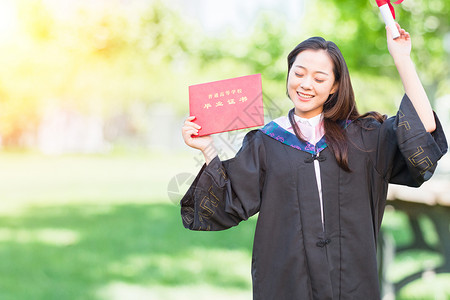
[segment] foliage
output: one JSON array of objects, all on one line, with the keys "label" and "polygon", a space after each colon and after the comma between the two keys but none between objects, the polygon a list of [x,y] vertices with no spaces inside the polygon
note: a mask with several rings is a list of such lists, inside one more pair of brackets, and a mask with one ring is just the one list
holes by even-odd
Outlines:
[{"label": "foliage", "polygon": [[[335,40],[342,50],[351,71],[372,74],[380,77],[384,76],[396,79],[397,74],[391,58],[387,50],[384,23],[377,7],[375,1],[359,1],[345,0],[339,1],[325,0],[314,2],[306,16],[309,31],[319,34],[325,34],[328,39]],[[444,44],[450,33],[450,21],[448,17],[450,10],[450,2],[443,0],[432,1],[408,0],[399,5],[395,5],[396,21],[411,34],[413,46],[412,56],[431,101],[444,94],[444,89],[450,84],[450,73],[449,69],[450,59],[450,46]],[[320,11],[320,19],[316,13]]]},{"label": "foliage", "polygon": [[[82,4],[73,4],[69,12],[63,13],[47,1],[39,0],[13,2],[17,19],[17,27],[0,45],[0,62],[3,67],[0,71],[0,132],[3,146],[31,146],[35,144],[37,131],[46,107],[57,106],[78,111],[88,115],[99,115],[110,125],[122,115],[128,115],[138,130],[149,130],[141,127],[143,120],[134,120],[133,108],[137,106],[149,109],[154,103],[166,103],[180,114],[187,113],[188,85],[256,73],[262,73],[264,92],[285,110],[291,105],[285,96],[286,58],[288,52],[300,41],[312,35],[322,35],[338,44],[346,57],[361,111],[374,110],[390,113],[395,111],[396,104],[392,99],[400,99],[402,92],[401,85],[386,47],[384,26],[374,1],[328,0],[309,2],[303,15],[299,15],[298,22],[288,23],[281,14],[273,12],[261,13],[251,29],[243,37],[230,31],[214,36],[208,35],[195,20],[187,17],[179,10],[161,1],[154,1],[139,7],[113,2],[103,4],[96,9]],[[429,1],[409,0],[396,7],[398,20],[413,36],[414,60],[432,101],[449,91],[449,2],[444,0]]]}]

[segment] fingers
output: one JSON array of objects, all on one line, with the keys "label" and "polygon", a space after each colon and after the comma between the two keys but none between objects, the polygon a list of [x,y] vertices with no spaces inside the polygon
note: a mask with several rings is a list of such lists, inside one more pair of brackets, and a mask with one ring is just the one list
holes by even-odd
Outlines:
[{"label": "fingers", "polygon": [[[189,125],[186,125],[182,127],[182,134],[185,140],[193,135],[198,135],[198,132],[199,130],[193,126]],[[195,124],[194,122],[193,124]]]},{"label": "fingers", "polygon": [[193,122],[186,121],[184,124],[185,125],[183,126],[192,127],[198,130],[201,129],[201,126]]},{"label": "fingers", "polygon": [[407,40],[410,39],[410,34],[403,29],[401,29],[400,33],[401,37]]},{"label": "fingers", "polygon": [[395,23],[398,30],[400,34],[401,39],[402,38],[405,38],[407,41],[410,37],[410,34],[404,29],[398,24],[400,23]]},{"label": "fingers", "polygon": [[185,142],[188,144],[190,144],[186,142],[188,142],[192,140],[192,136],[194,136],[198,135],[198,131],[197,133],[194,129],[189,130],[185,131]]},{"label": "fingers", "polygon": [[[399,38],[401,39],[408,40],[410,39],[410,34],[403,29],[401,27],[398,23],[395,23],[396,26],[399,32],[400,36]],[[392,33],[391,29],[387,26],[386,25],[386,29],[387,37],[388,39],[392,39]]]},{"label": "fingers", "polygon": [[398,23],[395,23],[396,26],[401,36],[403,36],[404,35],[406,31],[403,29],[401,27]]},{"label": "fingers", "polygon": [[192,136],[198,136],[198,133],[201,128],[201,126],[193,122],[192,122],[195,118],[195,116],[190,116],[185,120],[184,125],[182,128],[182,134],[183,138],[185,141],[185,143],[189,144],[192,139]]},{"label": "fingers", "polygon": [[212,138],[210,135],[204,136],[199,137],[199,131],[202,127],[194,122],[192,121],[197,117],[193,116],[189,116],[185,121],[182,130],[182,136],[185,144],[195,149],[197,149],[203,152],[209,147],[213,146],[214,147]]},{"label": "fingers", "polygon": [[185,119],[184,125],[182,129],[183,132],[193,132],[196,136],[198,133],[198,132],[201,128],[201,126],[191,121],[195,119],[195,116],[191,116]]},{"label": "fingers", "polygon": [[193,122],[190,122],[196,118],[195,116],[191,116],[187,118],[186,119],[184,123],[184,126],[189,126],[193,127],[197,129],[201,129],[201,126]]}]

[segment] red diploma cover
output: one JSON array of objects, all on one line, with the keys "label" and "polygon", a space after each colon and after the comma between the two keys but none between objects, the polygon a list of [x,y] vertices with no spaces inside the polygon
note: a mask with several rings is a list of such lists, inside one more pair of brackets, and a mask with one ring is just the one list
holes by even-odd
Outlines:
[{"label": "red diploma cover", "polygon": [[264,119],[262,95],[262,91],[261,74],[255,74],[246,76],[189,86],[189,101],[190,115],[197,118],[193,121],[202,127],[199,131],[198,137],[212,134],[253,127],[264,125]]}]

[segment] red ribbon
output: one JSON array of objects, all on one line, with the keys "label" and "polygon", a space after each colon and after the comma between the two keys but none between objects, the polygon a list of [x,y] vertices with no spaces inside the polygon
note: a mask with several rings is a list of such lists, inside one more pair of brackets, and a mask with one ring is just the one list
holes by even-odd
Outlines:
[{"label": "red ribbon", "polygon": [[[395,12],[390,0],[376,0],[378,7],[379,7],[385,4],[389,4],[388,5],[391,11],[393,17],[395,20]],[[393,3],[395,4],[399,4],[403,2],[405,0],[398,0]]]}]

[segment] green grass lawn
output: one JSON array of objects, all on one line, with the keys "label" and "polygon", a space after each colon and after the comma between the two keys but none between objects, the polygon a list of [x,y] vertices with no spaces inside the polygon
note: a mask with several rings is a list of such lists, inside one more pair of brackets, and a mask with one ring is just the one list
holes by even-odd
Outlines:
[{"label": "green grass lawn", "polygon": [[213,296],[218,299],[251,299],[251,285],[250,270],[252,237],[256,220],[250,220],[240,226],[224,232],[208,233],[191,232],[182,227],[179,210],[179,205],[175,203],[176,194],[184,193],[185,185],[168,196],[168,183],[179,174],[197,172],[197,164],[192,155],[178,155],[159,153],[137,153],[131,154],[46,156],[37,154],[1,153],[0,158],[0,299],[209,299]]},{"label": "green grass lawn", "polygon": [[[251,280],[250,273],[252,240],[256,219],[252,218],[235,228],[221,232],[192,232],[183,228],[179,215],[179,206],[175,202],[176,195],[184,193],[185,184],[178,189],[168,185],[179,174],[194,174],[199,170],[193,154],[153,153],[45,156],[31,153],[0,153],[0,299],[210,299],[251,299]],[[440,275],[410,284],[402,292],[401,299],[450,299],[448,284],[450,277]],[[390,268],[391,277],[394,281],[426,263],[439,261],[440,258],[426,253],[413,253],[397,258]],[[388,213],[385,224],[399,242],[405,242],[405,220],[399,215]]]}]

